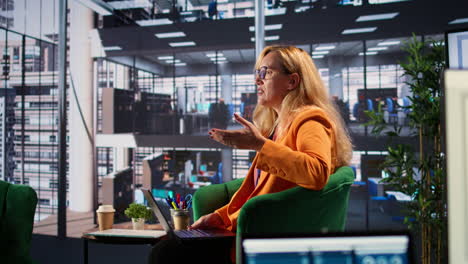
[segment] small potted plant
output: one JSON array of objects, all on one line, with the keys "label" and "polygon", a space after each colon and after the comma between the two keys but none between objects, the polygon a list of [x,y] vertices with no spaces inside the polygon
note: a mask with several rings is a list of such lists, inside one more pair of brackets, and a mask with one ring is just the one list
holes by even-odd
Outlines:
[{"label": "small potted plant", "polygon": [[129,205],[129,206],[124,212],[126,216],[132,219],[132,223],[134,231],[135,230],[143,230],[145,221],[151,219],[152,215],[152,211],[144,205],[135,203],[133,203]]}]

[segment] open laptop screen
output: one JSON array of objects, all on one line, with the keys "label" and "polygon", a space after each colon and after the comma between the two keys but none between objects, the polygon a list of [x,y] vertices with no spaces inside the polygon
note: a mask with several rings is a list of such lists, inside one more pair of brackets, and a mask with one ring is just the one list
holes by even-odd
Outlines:
[{"label": "open laptop screen", "polygon": [[375,264],[406,264],[411,263],[409,253],[409,247],[410,243],[408,235],[377,235],[373,236],[369,235],[351,236],[320,237],[294,237],[272,238],[245,238],[242,242],[243,258],[244,264],[271,264],[278,263],[323,264]]}]

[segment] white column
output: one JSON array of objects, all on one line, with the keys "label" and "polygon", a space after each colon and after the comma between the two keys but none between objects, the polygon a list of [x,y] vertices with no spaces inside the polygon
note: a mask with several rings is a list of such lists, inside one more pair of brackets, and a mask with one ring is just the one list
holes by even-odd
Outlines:
[{"label": "white column", "polygon": [[85,212],[93,211],[93,146],[87,133],[93,136],[93,79],[91,51],[90,32],[93,28],[93,11],[75,1],[69,1],[70,15],[70,28],[69,32],[70,44],[70,50],[69,55],[70,63],[69,74],[73,81],[79,103],[86,126],[84,124],[72,88],[72,83],[69,82],[70,86],[69,95],[70,108],[68,125],[69,125],[70,144],[69,153],[69,208],[74,211]]},{"label": "white column", "polygon": [[264,39],[265,33],[264,29],[265,25],[265,1],[263,0],[255,0],[255,57],[257,58],[262,50],[263,50],[265,42]]},{"label": "white column", "polygon": [[221,98],[223,98],[224,99],[226,104],[228,104],[232,103],[232,75],[221,75]]},{"label": "white column", "polygon": [[341,57],[335,56],[331,56],[328,58],[329,74],[329,83],[328,81],[329,92],[330,96],[337,96],[341,99],[343,99],[343,79],[342,74],[343,62]]},{"label": "white column", "polygon": [[232,174],[233,170],[232,171],[233,163],[233,150],[231,149],[222,149],[221,151],[222,171],[223,182],[227,182],[232,180],[233,178]]},{"label": "white column", "polygon": [[117,148],[113,148],[114,158],[113,157],[114,165],[114,172],[125,169],[125,168],[129,167],[129,149],[127,148],[119,147],[115,147]]}]

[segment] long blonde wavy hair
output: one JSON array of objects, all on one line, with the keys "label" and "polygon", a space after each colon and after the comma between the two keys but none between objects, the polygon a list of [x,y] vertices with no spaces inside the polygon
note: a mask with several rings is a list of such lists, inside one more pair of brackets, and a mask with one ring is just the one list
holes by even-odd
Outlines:
[{"label": "long blonde wavy hair", "polygon": [[254,123],[263,135],[267,137],[270,136],[277,125],[277,134],[281,137],[282,133],[286,130],[291,123],[294,116],[299,112],[301,108],[308,106],[314,106],[323,110],[335,125],[336,151],[336,168],[343,166],[349,165],[352,154],[352,143],[341,116],[337,110],[336,105],[329,96],[328,92],[321,79],[318,71],[309,54],[302,49],[292,46],[266,46],[257,59],[254,69],[258,69],[264,57],[271,52],[275,52],[285,74],[298,73],[300,77],[300,81],[298,87],[288,93],[282,101],[280,116],[270,107],[264,106],[257,104],[253,116]]}]

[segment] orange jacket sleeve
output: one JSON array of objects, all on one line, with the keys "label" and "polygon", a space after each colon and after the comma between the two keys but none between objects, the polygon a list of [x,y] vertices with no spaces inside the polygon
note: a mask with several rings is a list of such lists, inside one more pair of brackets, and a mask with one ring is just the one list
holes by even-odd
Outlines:
[{"label": "orange jacket sleeve", "polygon": [[325,186],[332,169],[332,149],[333,131],[331,123],[321,115],[312,115],[306,117],[302,115],[297,118],[292,124],[289,131],[290,136],[284,139],[293,141],[289,146],[268,140],[264,145],[258,154],[257,167],[263,171],[270,173],[308,189],[319,190]]}]

